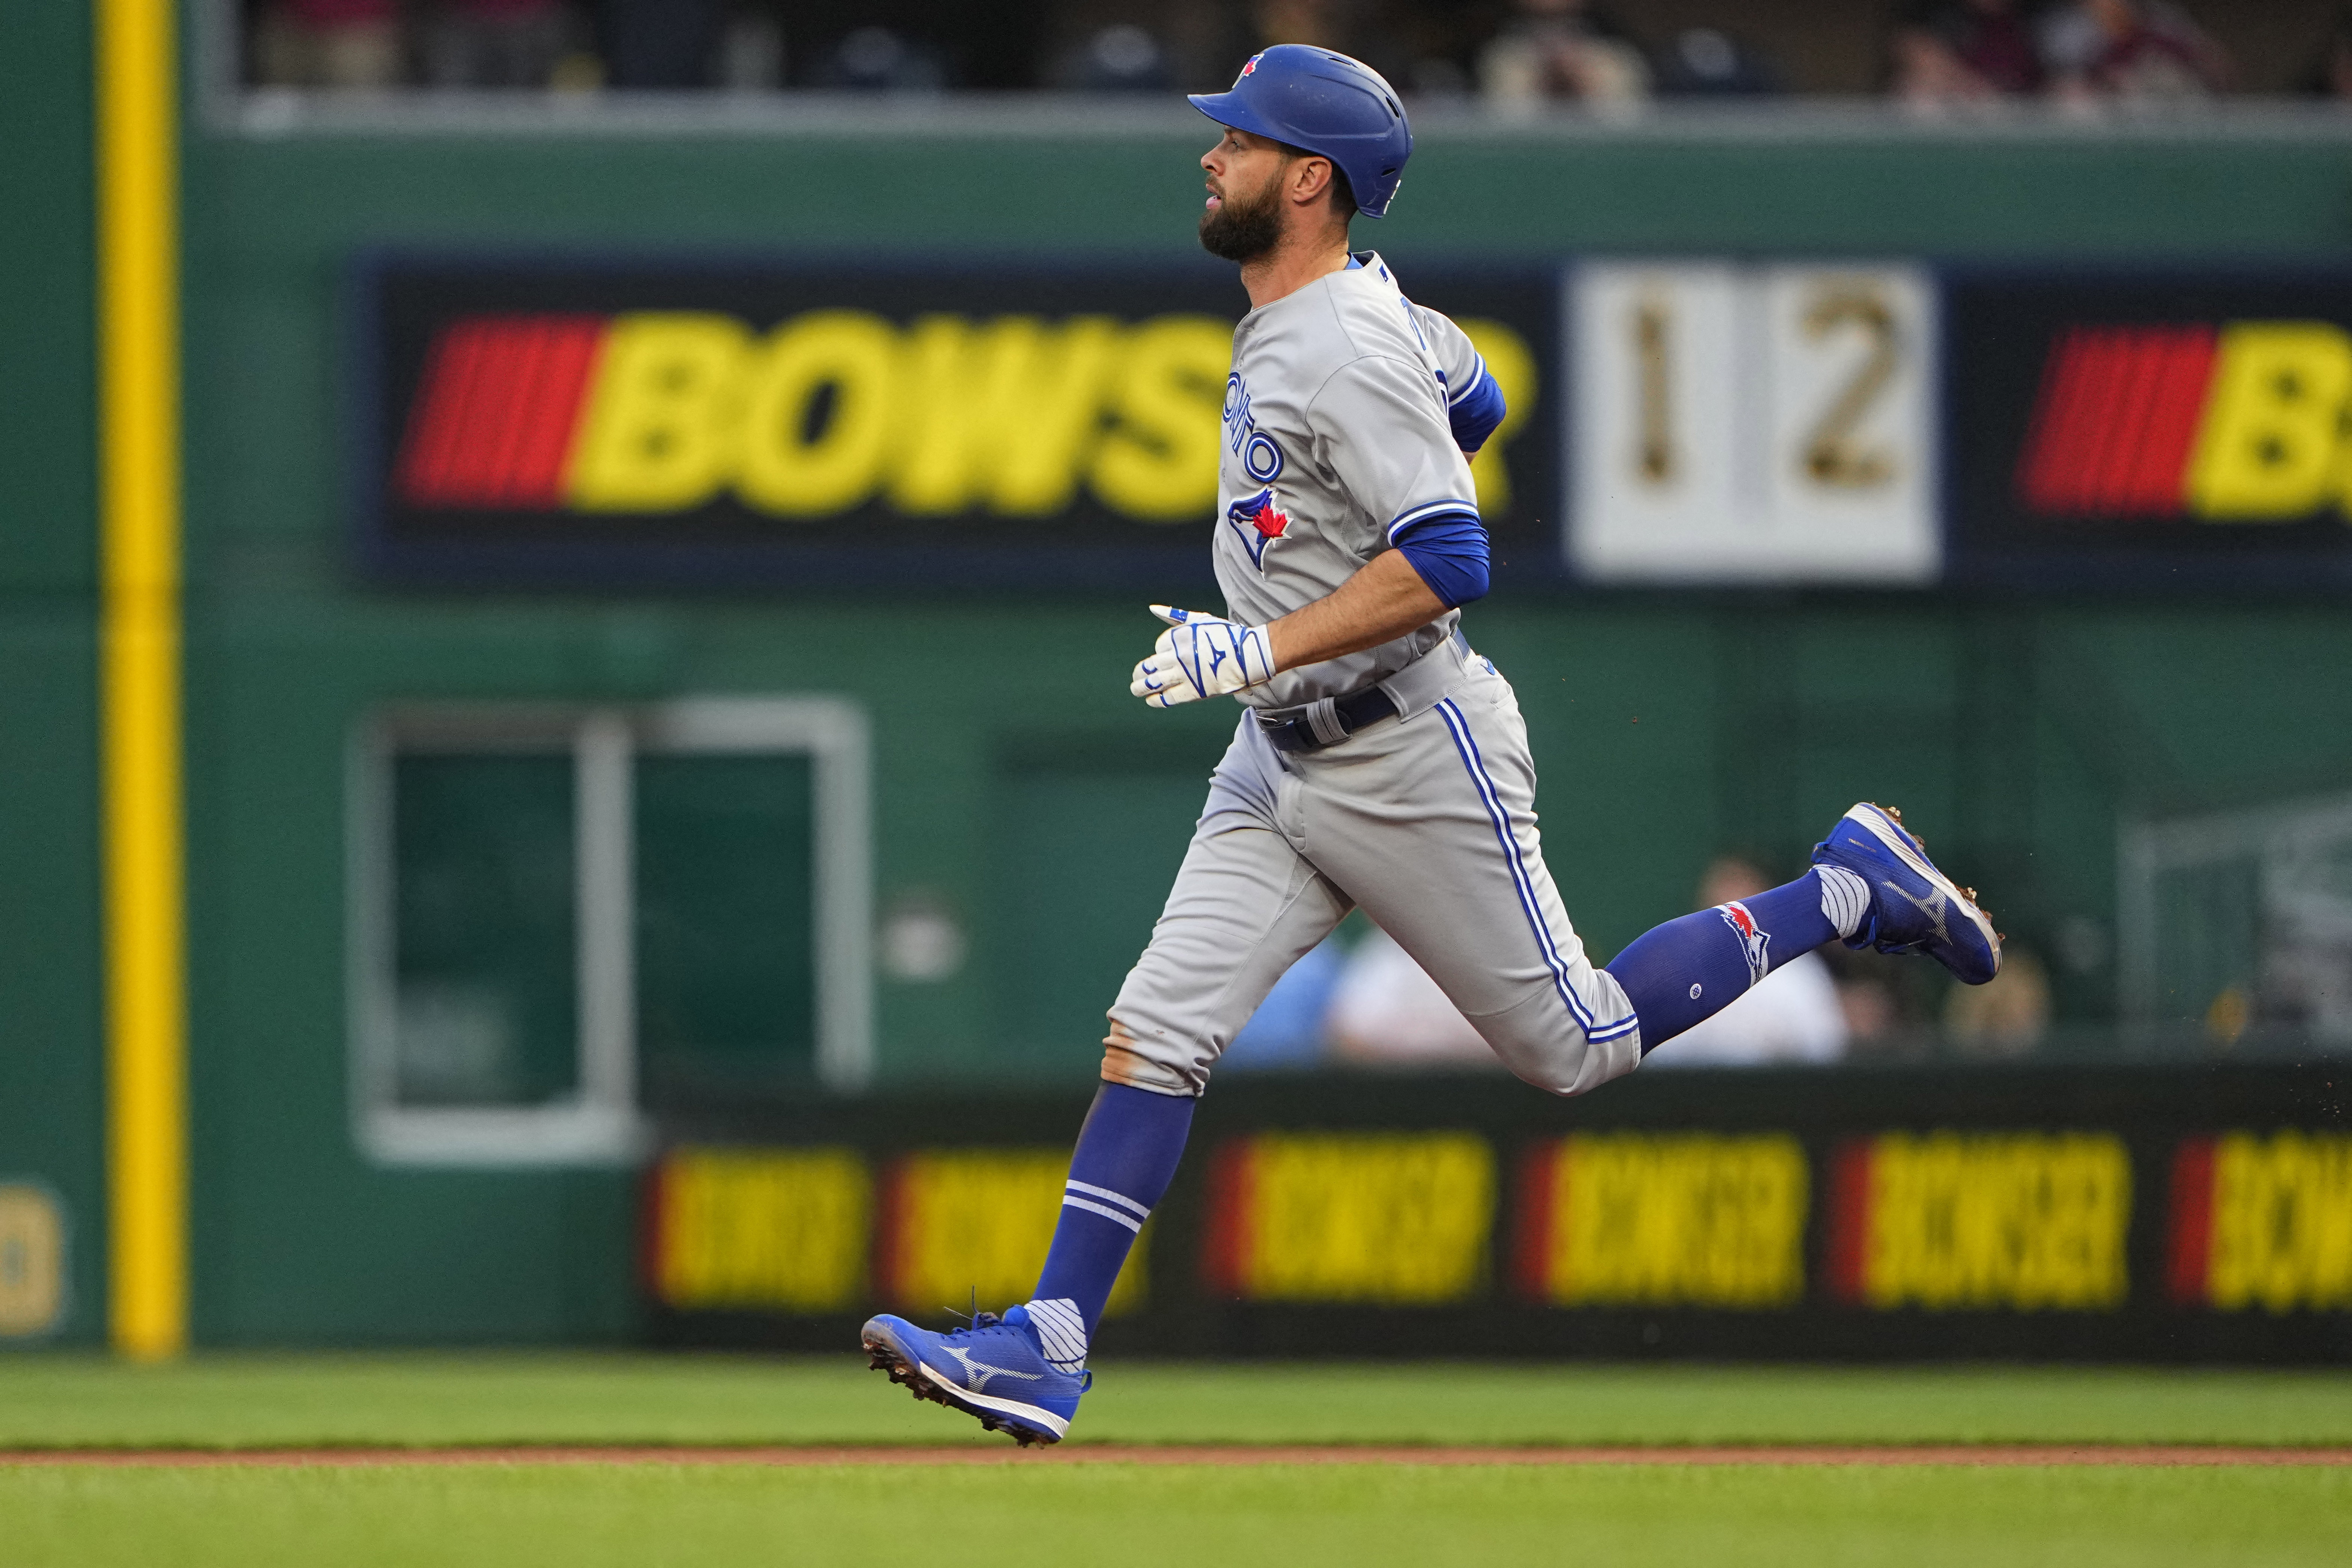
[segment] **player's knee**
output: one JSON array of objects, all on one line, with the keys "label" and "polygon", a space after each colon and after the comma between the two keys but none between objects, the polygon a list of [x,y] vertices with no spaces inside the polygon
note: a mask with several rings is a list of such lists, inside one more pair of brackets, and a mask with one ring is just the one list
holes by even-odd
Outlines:
[{"label": "player's knee", "polygon": [[1104,1041],[1105,1051],[1101,1071],[1103,1080],[1164,1094],[1199,1095],[1206,1086],[1207,1068],[1201,1053],[1154,1037],[1150,1030],[1139,1036],[1114,1017]]},{"label": "player's knee", "polygon": [[1505,1013],[1474,1020],[1503,1062],[1521,1080],[1560,1098],[1580,1095],[1632,1069],[1640,1059],[1638,1037],[1632,1035],[1597,1043],[1554,999],[1539,996]]},{"label": "player's knee", "polygon": [[1532,1056],[1507,1055],[1503,1059],[1519,1079],[1557,1097],[1574,1096],[1591,1086],[1583,1081],[1584,1053],[1580,1049],[1572,1051],[1555,1050]]},{"label": "player's knee", "polygon": [[1566,1038],[1557,1035],[1530,1037],[1484,1026],[1494,1020],[1481,1020],[1482,1032],[1506,1067],[1520,1080],[1553,1095],[1569,1096],[1580,1091],[1586,1046],[1581,1031],[1571,1031]]}]

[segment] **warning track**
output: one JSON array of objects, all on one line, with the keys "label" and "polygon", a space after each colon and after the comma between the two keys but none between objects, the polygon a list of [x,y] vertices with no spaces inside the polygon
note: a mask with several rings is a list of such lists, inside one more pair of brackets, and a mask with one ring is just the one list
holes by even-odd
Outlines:
[{"label": "warning track", "polygon": [[1427,1466],[1929,1466],[2352,1467],[2352,1448],[2194,1445],[1792,1445],[1678,1447],[1586,1446],[1546,1447],[1404,1446],[1127,1446],[1101,1442],[1025,1451],[1010,1447],[523,1447],[263,1448],[222,1450],[116,1448],[0,1450],[0,1466],[77,1466],[162,1468],[559,1465],[721,1465],[789,1468],[946,1465],[1053,1466],[1111,1464],[1223,1466],[1387,1464]]}]

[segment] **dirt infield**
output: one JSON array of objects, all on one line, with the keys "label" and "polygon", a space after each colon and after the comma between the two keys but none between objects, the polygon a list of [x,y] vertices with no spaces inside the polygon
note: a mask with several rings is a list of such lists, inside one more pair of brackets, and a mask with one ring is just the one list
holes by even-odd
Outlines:
[{"label": "dirt infield", "polygon": [[1055,1465],[1115,1463],[1216,1466],[1376,1463],[1442,1466],[1756,1465],[2010,1467],[2031,1466],[2352,1466],[2352,1448],[2174,1445],[1807,1445],[1673,1447],[1213,1446],[1083,1444],[1026,1451],[1011,1447],[334,1447],[225,1450],[98,1449],[0,1450],[0,1466],[86,1466],[167,1468],[434,1466],[541,1464],[743,1465],[782,1468],[902,1465]]}]

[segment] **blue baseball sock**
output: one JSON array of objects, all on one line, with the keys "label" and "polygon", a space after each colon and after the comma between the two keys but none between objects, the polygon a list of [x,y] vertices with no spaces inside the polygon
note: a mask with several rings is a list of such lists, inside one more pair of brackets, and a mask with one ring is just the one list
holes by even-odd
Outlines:
[{"label": "blue baseball sock", "polygon": [[1083,1366],[1087,1346],[1135,1237],[1172,1179],[1184,1145],[1196,1102],[1192,1096],[1170,1096],[1108,1082],[1102,1085],[1080,1131],[1052,1245],[1027,1315],[1044,1342],[1048,1359],[1072,1371]]},{"label": "blue baseball sock", "polygon": [[1867,888],[1849,871],[1818,868],[1789,885],[1665,922],[1636,939],[1605,967],[1626,991],[1640,1021],[1645,1052],[1727,1005],[1780,964],[1853,931],[1867,906]]}]

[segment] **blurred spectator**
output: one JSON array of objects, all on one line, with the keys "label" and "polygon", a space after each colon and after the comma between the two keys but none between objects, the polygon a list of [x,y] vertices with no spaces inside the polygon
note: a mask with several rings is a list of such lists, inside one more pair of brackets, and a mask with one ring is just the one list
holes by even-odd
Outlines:
[{"label": "blurred spectator", "polygon": [[[723,20],[720,0],[605,0],[604,32],[612,85],[619,88],[677,89],[710,86],[714,75]],[[494,0],[499,5],[512,5],[516,0]]]},{"label": "blurred spectator", "polygon": [[1839,1008],[1846,1026],[1845,1059],[1879,1061],[1932,1059],[1945,1051],[1938,1023],[1951,986],[1944,972],[1937,965],[1911,963],[1864,949],[1857,952],[1834,943],[1817,952],[1835,981]]},{"label": "blurred spectator", "polygon": [[1954,985],[1949,992],[1943,1012],[1946,1038],[1963,1053],[1979,1058],[2004,1058],[2025,1055],[2049,1032],[2052,1003],[2047,971],[2032,952],[2011,943],[2003,949],[2000,971],[1993,980],[1980,986]]},{"label": "blurred spectator", "polygon": [[1278,44],[1302,44],[1345,51],[1356,41],[1350,37],[1349,8],[1342,0],[1255,0],[1251,11],[1258,38],[1257,48]]},{"label": "blurred spectator", "polygon": [[1663,58],[1657,88],[1661,93],[1679,97],[1740,97],[1771,95],[1781,90],[1779,74],[1757,49],[1733,36],[1711,27],[1693,27],[1677,34]]},{"label": "blurred spectator", "polygon": [[2206,97],[2224,89],[2232,72],[2226,53],[2181,10],[2165,0],[2071,0],[2045,16],[2040,26],[2041,51],[2056,96],[2079,102],[2105,99],[2138,101],[2172,101]]},{"label": "blurred spectator", "polygon": [[1172,89],[1175,79],[1167,53],[1152,33],[1134,23],[1116,23],[1097,29],[1057,61],[1048,73],[1049,85],[1070,90],[1095,92],[1163,92]]},{"label": "blurred spectator", "polygon": [[1881,975],[1864,973],[1841,975],[1835,980],[1837,999],[1850,1049],[1859,1050],[1890,1042],[1902,1029],[1902,1008],[1892,988]]},{"label": "blurred spectator", "polygon": [[1532,114],[1549,100],[1571,100],[1597,106],[1628,106],[1645,100],[1651,89],[1653,73],[1642,51],[1595,0],[1516,0],[1515,15],[1479,53],[1478,76],[1482,95],[1490,107],[1507,114]]},{"label": "blurred spectator", "polygon": [[778,89],[785,83],[786,39],[781,22],[773,11],[763,8],[739,8],[728,18],[719,39],[715,80],[718,87],[730,91],[762,91]]},{"label": "blurred spectator", "polygon": [[1387,933],[1375,928],[1350,953],[1333,993],[1328,1024],[1334,1057],[1354,1064],[1391,1066],[1497,1065],[1490,1047],[1437,985]]},{"label": "blurred spectator", "polygon": [[1281,978],[1218,1060],[1218,1070],[1284,1069],[1315,1066],[1322,1060],[1328,1045],[1326,1023],[1335,990],[1346,963],[1348,948],[1336,933],[1301,957]]},{"label": "blurred spectator", "polygon": [[[1759,984],[1717,1013],[1665,1042],[1645,1059],[1644,1067],[1719,1067],[1833,1061],[1844,1053],[1849,1032],[1839,987],[1829,967],[1817,953],[1804,953],[1781,964]],[[1738,857],[1724,857],[1710,865],[1698,888],[1696,907],[1702,910],[1763,892],[1774,884],[1754,864]]]},{"label": "blurred spectator", "polygon": [[2339,11],[2326,37],[2301,81],[2301,89],[2309,96],[2352,101],[2352,5]]},{"label": "blurred spectator", "polygon": [[1236,57],[1224,68],[1219,87],[1230,81],[1241,59],[1256,51],[1278,44],[1296,44],[1333,49],[1359,58],[1394,83],[1410,81],[1411,60],[1387,26],[1392,17],[1383,12],[1378,0],[1250,0]]},{"label": "blurred spectator", "polygon": [[313,88],[378,89],[397,85],[404,76],[404,55],[396,0],[285,0],[262,16],[254,37],[256,79],[261,85]]},{"label": "blurred spectator", "polygon": [[425,84],[437,88],[529,89],[551,86],[561,64],[583,49],[586,29],[581,19],[558,0],[445,0],[426,16],[422,31],[422,63]]},{"label": "blurred spectator", "polygon": [[878,25],[856,28],[840,40],[817,75],[817,86],[866,91],[937,91],[947,85],[946,73],[936,54],[897,31]]},{"label": "blurred spectator", "polygon": [[2033,94],[2042,87],[2045,77],[2037,41],[2021,0],[1929,0],[1915,6],[1898,25],[1893,39],[1893,95],[1913,104],[1967,102]]},{"label": "blurred spectator", "polygon": [[1488,5],[1436,5],[1419,0],[1372,0],[1380,36],[1392,54],[1379,68],[1404,93],[1423,98],[1464,99],[1471,95],[1475,87],[1468,66],[1476,48],[1491,36],[1493,17],[1485,15]]}]

